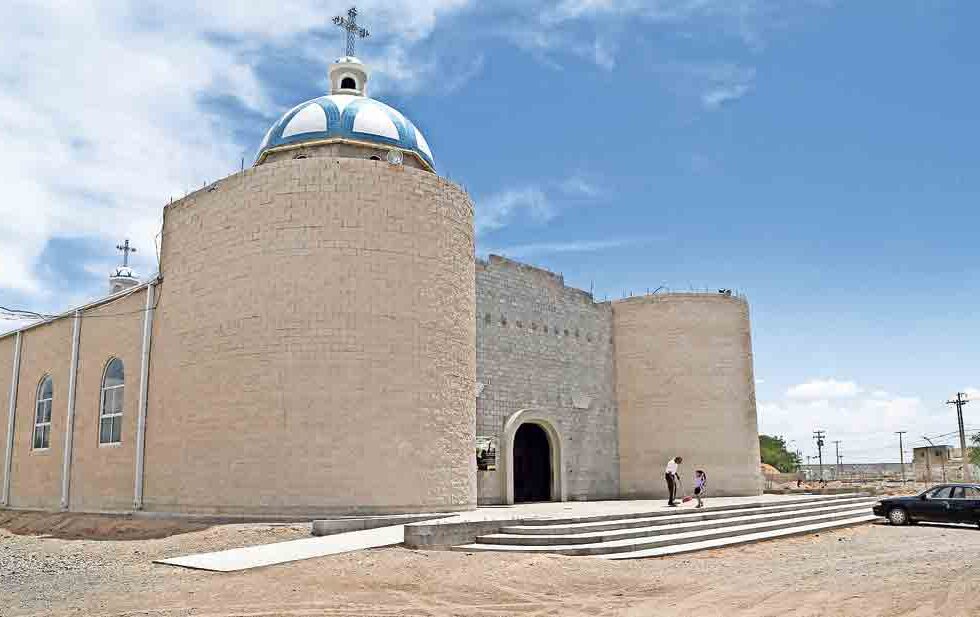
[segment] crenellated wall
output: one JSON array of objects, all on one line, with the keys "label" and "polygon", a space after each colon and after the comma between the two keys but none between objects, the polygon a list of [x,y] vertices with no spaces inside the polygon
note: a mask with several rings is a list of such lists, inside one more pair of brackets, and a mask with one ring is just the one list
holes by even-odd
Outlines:
[{"label": "crenellated wall", "polygon": [[664,469],[669,458],[683,456],[681,472],[685,486],[690,487],[694,469],[704,469],[708,475],[711,494],[757,495],[762,488],[748,303],[744,299],[718,294],[665,294],[627,299],[613,303],[616,368],[616,394],[618,403],[621,489],[623,498],[663,497],[666,493]]},{"label": "crenellated wall", "polygon": [[[487,261],[476,262],[477,327],[476,331],[477,381],[484,386],[477,400],[477,435],[499,437],[509,416],[523,409],[538,408],[554,417],[561,437],[567,495],[572,500],[615,498],[619,495],[619,482],[616,417],[613,384],[612,313],[609,303],[595,303],[589,293],[565,286],[562,276],[492,254]],[[503,503],[506,489],[501,465],[496,471],[478,471],[480,503]]]}]

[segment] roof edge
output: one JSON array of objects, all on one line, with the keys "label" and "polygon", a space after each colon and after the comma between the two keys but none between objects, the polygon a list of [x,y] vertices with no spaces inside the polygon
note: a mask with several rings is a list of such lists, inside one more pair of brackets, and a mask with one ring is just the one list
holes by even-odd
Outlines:
[{"label": "roof edge", "polygon": [[426,159],[413,149],[409,149],[394,145],[383,144],[363,140],[359,140],[342,137],[329,137],[320,139],[273,146],[261,150],[252,166],[254,167],[263,163],[269,154],[293,150],[302,148],[328,145],[336,143],[340,143],[381,149],[383,148],[395,150],[412,156],[423,165],[426,171],[438,175],[435,169]]},{"label": "roof edge", "polygon": [[144,290],[150,286],[159,283],[162,279],[158,274],[150,280],[130,288],[125,289],[113,294],[98,299],[81,306],[75,307],[46,319],[40,320],[10,331],[0,334],[0,340],[4,339],[22,332],[73,316],[77,312],[85,311],[122,299],[139,291]]}]

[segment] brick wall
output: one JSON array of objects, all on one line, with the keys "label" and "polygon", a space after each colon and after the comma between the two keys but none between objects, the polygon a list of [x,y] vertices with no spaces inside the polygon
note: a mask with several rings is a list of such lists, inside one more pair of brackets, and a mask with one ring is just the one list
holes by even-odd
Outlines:
[{"label": "brick wall", "polygon": [[619,414],[620,472],[622,493],[627,499],[665,496],[663,472],[669,457],[683,456],[682,477],[689,491],[694,469],[704,469],[708,475],[711,494],[754,495],[762,491],[748,305],[740,298],[717,295],[695,294],[670,294],[634,298],[613,303],[616,363],[616,388]]},{"label": "brick wall", "polygon": [[[558,419],[565,462],[567,492],[570,499],[615,498],[619,492],[617,421],[613,391],[612,312],[608,303],[596,304],[588,293],[565,286],[559,275],[492,255],[487,262],[479,261],[476,266],[477,327],[477,381],[486,385],[477,400],[477,435],[499,437],[506,418],[522,409],[534,407],[545,409]],[[481,503],[501,503],[504,499],[502,471],[479,471],[479,492]]]},{"label": "brick wall", "polygon": [[195,512],[331,513],[465,509],[475,506],[474,424],[475,337],[472,205],[461,189],[431,173],[365,160],[320,158],[264,163],[166,207],[162,245],[163,282],[155,321],[147,433],[145,508],[152,510]]}]

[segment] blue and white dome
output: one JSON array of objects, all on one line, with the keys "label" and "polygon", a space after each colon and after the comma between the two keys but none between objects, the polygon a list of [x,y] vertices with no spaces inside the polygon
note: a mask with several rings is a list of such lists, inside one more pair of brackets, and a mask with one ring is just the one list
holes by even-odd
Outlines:
[{"label": "blue and white dome", "polygon": [[278,120],[268,132],[259,149],[256,160],[257,164],[262,162],[267,152],[284,147],[317,142],[342,141],[370,144],[399,149],[417,155],[430,170],[434,170],[434,160],[428,144],[420,131],[398,111],[381,102],[364,96],[351,94],[331,94],[305,102],[293,108]]}]

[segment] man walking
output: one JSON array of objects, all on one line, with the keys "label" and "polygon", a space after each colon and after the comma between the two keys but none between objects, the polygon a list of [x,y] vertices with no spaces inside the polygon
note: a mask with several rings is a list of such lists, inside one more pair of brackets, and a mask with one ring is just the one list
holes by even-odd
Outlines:
[{"label": "man walking", "polygon": [[675,498],[678,482],[679,482],[678,467],[683,461],[682,457],[678,456],[669,460],[666,467],[665,474],[665,478],[667,485],[669,495],[668,506],[676,507]]}]

